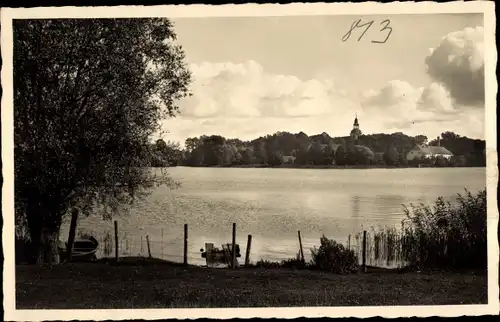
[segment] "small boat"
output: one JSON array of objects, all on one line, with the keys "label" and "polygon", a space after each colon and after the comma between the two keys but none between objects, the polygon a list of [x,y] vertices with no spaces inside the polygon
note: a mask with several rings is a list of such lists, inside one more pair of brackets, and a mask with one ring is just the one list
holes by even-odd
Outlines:
[{"label": "small boat", "polygon": [[[83,237],[76,237],[73,243],[73,247],[71,257],[71,261],[96,261],[97,259],[96,254],[99,244],[97,240],[92,236],[87,236]],[[63,257],[66,257],[67,243],[64,243],[64,247],[59,247],[62,252]]]}]

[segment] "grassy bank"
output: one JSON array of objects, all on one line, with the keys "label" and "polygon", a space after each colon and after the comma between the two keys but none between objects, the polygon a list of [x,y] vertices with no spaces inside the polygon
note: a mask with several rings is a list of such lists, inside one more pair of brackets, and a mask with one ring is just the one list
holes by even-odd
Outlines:
[{"label": "grassy bank", "polygon": [[53,268],[22,265],[16,266],[16,301],[18,309],[115,308],[147,308],[194,307],[305,306],[405,305],[479,304],[487,302],[487,276],[483,274],[463,273],[399,273],[389,270],[381,270],[364,273],[343,275],[311,270],[250,268],[246,269],[210,269],[199,267],[187,267],[158,260],[152,262],[148,260],[125,259],[120,265],[103,262],[64,264]]}]

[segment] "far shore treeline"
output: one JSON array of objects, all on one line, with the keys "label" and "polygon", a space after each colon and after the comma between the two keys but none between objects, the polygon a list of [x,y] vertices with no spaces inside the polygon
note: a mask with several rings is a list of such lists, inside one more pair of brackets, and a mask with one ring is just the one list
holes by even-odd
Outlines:
[{"label": "far shore treeline", "polygon": [[[188,138],[183,149],[177,144],[160,139],[151,144],[152,160],[151,164],[155,167],[176,166],[207,167],[278,167],[321,168],[355,166],[362,167],[413,167],[421,166],[440,167],[482,167],[486,166],[485,145],[485,140],[473,139],[451,132],[443,132],[440,137],[429,141],[425,135],[409,136],[402,133],[361,135],[354,143],[349,137],[331,137],[326,133],[310,136],[302,132],[296,134],[285,132],[278,132],[272,135],[268,135],[249,141],[225,138],[219,135],[214,135]],[[442,146],[454,155],[450,158],[441,157],[417,158],[407,161],[407,153],[417,145]]]}]

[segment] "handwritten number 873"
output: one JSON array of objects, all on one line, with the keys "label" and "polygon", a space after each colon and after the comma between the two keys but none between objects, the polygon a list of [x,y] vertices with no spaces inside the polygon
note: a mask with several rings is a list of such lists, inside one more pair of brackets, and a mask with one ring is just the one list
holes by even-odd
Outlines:
[{"label": "handwritten number 873", "polygon": [[[345,42],[349,39],[353,31],[358,28],[365,28],[363,32],[361,34],[358,39],[358,41],[360,41],[368,30],[372,25],[375,21],[371,21],[361,24],[361,19],[358,20],[353,22],[349,31],[342,37],[342,41]],[[383,26],[381,30],[380,28],[380,32],[388,32],[386,33],[386,37],[383,41],[377,40],[373,40],[370,42],[375,43],[386,43],[389,38],[392,32],[392,27],[388,26],[390,25],[390,20],[386,19],[379,24]]]}]

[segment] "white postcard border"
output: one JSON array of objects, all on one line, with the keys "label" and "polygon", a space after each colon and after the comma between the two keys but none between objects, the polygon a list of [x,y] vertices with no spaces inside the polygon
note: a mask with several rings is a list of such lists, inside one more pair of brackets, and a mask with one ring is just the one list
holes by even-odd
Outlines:
[{"label": "white postcard border", "polygon": [[[441,316],[447,317],[467,315],[499,314],[498,266],[499,260],[499,250],[497,238],[498,216],[496,193],[498,181],[496,139],[496,104],[497,82],[495,72],[497,57],[495,38],[495,26],[496,22],[493,2],[476,1],[472,2],[450,2],[446,3],[424,2],[415,3],[407,2],[380,3],[372,2],[359,3],[309,4],[300,3],[283,5],[275,4],[254,4],[213,6],[205,5],[86,7],[49,7],[41,8],[1,9],[1,50],[3,62],[1,77],[3,91],[2,102],[2,152],[4,185],[2,189],[3,237],[4,264],[3,279],[5,321],[19,321],[68,320],[100,320],[186,318],[221,318],[274,317],[285,318],[308,317],[414,317]],[[371,307],[315,307],[277,308],[191,309],[136,309],[102,310],[15,310],[14,221],[14,195],[13,120],[12,19],[61,18],[69,18],[148,17],[223,17],[309,15],[337,15],[414,14],[438,14],[440,13],[484,13],[485,47],[485,120],[487,163],[488,219],[487,231],[488,245],[488,305],[415,306]]]}]

